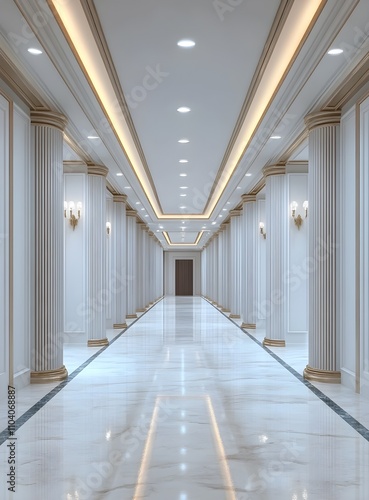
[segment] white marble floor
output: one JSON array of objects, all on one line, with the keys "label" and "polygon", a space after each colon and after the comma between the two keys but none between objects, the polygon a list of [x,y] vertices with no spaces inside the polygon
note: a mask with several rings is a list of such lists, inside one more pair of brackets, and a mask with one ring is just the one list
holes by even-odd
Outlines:
[{"label": "white marble floor", "polygon": [[369,442],[279,362],[202,298],[180,298],[168,297],[157,304],[81,371],[17,430],[13,440],[16,463],[14,493],[7,491],[8,458],[11,451],[9,439],[0,446],[0,498],[22,500],[123,500],[127,499],[178,500],[367,500],[369,488]]}]

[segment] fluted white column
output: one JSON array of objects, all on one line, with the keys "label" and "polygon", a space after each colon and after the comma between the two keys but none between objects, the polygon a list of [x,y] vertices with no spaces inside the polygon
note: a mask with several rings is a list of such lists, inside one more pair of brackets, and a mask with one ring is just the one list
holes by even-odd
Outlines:
[{"label": "fluted white column", "polygon": [[218,285],[219,263],[218,258],[219,253],[218,244],[218,236],[216,233],[215,235],[212,243],[213,247],[214,256],[213,269],[213,278],[214,282],[213,295],[213,301],[216,306],[220,305],[219,304],[219,290]]},{"label": "fluted white column", "polygon": [[266,261],[266,298],[268,306],[266,317],[266,336],[263,343],[270,346],[285,346],[285,342],[287,327],[287,298],[286,281],[287,259],[287,225],[289,213],[287,190],[287,179],[285,173],[285,165],[276,165],[266,167],[263,171],[266,181],[266,232],[267,236]]},{"label": "fluted white column", "polygon": [[137,236],[136,234],[137,230],[136,217],[137,212],[134,210],[126,210],[127,222],[127,236],[126,240],[127,246],[127,312],[126,319],[132,319],[137,318],[136,310],[137,294]]},{"label": "fluted white column", "polygon": [[106,177],[108,173],[108,168],[100,165],[88,165],[88,182],[86,211],[87,233],[88,244],[87,247],[87,270],[88,307],[91,312],[88,323],[88,346],[93,347],[107,345],[108,341],[106,335],[106,307],[107,303],[106,276]]},{"label": "fluted white column", "polygon": [[230,260],[230,225],[229,221],[221,225],[224,227],[223,247],[222,251],[223,255],[223,263],[222,261],[223,269],[223,288],[224,286],[223,294],[223,298],[222,311],[226,313],[230,313],[230,281],[231,277]]},{"label": "fluted white column", "polygon": [[154,238],[154,234],[151,230],[147,232],[148,240],[147,251],[146,255],[147,255],[146,259],[149,264],[149,272],[148,270],[149,278],[149,304],[151,307],[154,303],[155,299],[154,287],[155,281],[155,259]]},{"label": "fluted white column", "polygon": [[217,284],[218,290],[218,303],[219,307],[224,308],[224,290],[223,279],[224,273],[223,250],[223,239],[224,227],[222,224],[219,230],[217,239],[218,241],[218,286]]},{"label": "fluted white column", "polygon": [[115,302],[115,315],[113,328],[118,329],[122,329],[127,327],[126,321],[126,295],[127,291],[126,284],[126,204],[127,196],[118,194],[113,196],[114,208],[114,219],[113,236],[115,248],[115,267],[113,274],[114,286],[112,287],[112,291]]},{"label": "fluted white column", "polygon": [[63,362],[64,305],[63,300],[64,287],[63,272],[63,152],[63,131],[66,124],[66,118],[56,113],[31,111],[32,135],[34,147],[35,187],[35,328],[32,352],[32,365],[30,377],[31,383],[44,383],[66,379],[68,374]]},{"label": "fluted white column", "polygon": [[147,290],[145,286],[146,262],[145,254],[146,250],[145,225],[141,220],[137,219],[136,223],[137,225],[137,287],[136,291],[137,295],[137,301],[136,303],[137,307],[136,312],[141,313],[145,311]]},{"label": "fluted white column", "polygon": [[340,382],[340,372],[338,368],[336,314],[336,243],[337,239],[336,230],[336,216],[337,212],[336,201],[336,175],[339,159],[339,139],[340,111],[334,112],[321,112],[307,116],[305,121],[309,131],[309,173],[308,177],[309,197],[309,261],[313,263],[309,277],[309,360],[304,372],[305,378],[322,382]]},{"label": "fluted white column", "polygon": [[256,329],[256,312],[254,307],[256,294],[256,242],[257,230],[256,207],[256,195],[242,195],[243,206],[242,227],[242,240],[241,244],[242,258],[242,316],[243,322],[241,327],[247,329]]},{"label": "fluted white column", "polygon": [[240,251],[240,218],[241,212],[238,210],[233,210],[230,212],[231,220],[230,225],[231,247],[231,272],[230,289],[231,311],[230,318],[240,319],[241,315],[241,294]]}]

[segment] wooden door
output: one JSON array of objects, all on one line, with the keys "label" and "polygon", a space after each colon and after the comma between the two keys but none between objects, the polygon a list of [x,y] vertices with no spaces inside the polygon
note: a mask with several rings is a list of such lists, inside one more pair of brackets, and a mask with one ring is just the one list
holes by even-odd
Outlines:
[{"label": "wooden door", "polygon": [[193,260],[175,260],[175,295],[182,296],[193,296]]}]

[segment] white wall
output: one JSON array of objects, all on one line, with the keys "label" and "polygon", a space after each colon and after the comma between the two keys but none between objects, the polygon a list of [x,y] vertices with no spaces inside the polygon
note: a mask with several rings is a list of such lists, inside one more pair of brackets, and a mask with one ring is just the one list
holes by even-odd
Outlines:
[{"label": "white wall", "polygon": [[87,303],[86,260],[86,228],[85,219],[87,175],[82,172],[80,173],[64,173],[64,201],[82,202],[82,206],[81,217],[74,231],[66,218],[64,222],[64,342],[70,342],[87,343],[87,335],[85,309]]},{"label": "white wall", "polygon": [[307,334],[308,330],[308,291],[309,273],[308,250],[308,218],[305,219],[305,212],[302,205],[305,200],[308,200],[308,173],[287,173],[289,208],[293,200],[298,203],[298,207],[296,211],[296,218],[299,213],[304,220],[299,231],[293,219],[290,215],[291,211],[289,210],[288,238],[287,279],[287,296],[288,305],[287,309],[288,313],[287,318],[287,333],[302,333]]},{"label": "white wall", "polygon": [[[0,377],[0,400],[6,397],[9,378],[9,300],[9,198],[9,130],[10,126],[9,115],[9,103],[0,93],[0,277]],[[0,417],[5,417],[6,405],[0,405]]]},{"label": "white wall", "polygon": [[201,295],[201,252],[195,252],[187,251],[189,252],[175,251],[165,251],[164,254],[164,262],[165,289],[164,291],[165,295],[175,295],[175,260],[182,259],[186,259],[193,260],[193,295]]},{"label": "white wall", "polygon": [[361,280],[360,285],[360,388],[362,393],[369,398],[369,97],[360,104],[360,197],[360,216],[356,223],[360,222],[360,276]]},{"label": "white wall", "polygon": [[[255,316],[256,324],[257,328],[264,328],[265,324],[267,308],[266,299],[266,241],[260,233],[259,228],[259,223],[262,222],[265,224],[265,199],[261,198],[257,198],[257,226],[258,236],[256,240],[256,264],[257,272],[256,287]],[[265,226],[266,234],[269,229]]]},{"label": "white wall", "polygon": [[339,330],[341,361],[340,359],[341,379],[343,384],[355,389],[355,368],[356,364],[355,343],[355,321],[356,287],[355,270],[356,262],[355,207],[356,189],[355,185],[356,179],[356,136],[355,127],[356,119],[355,106],[342,116],[340,129],[341,159],[338,178],[339,208],[338,216],[339,220],[338,229],[339,227],[337,254],[338,284],[337,296],[338,304],[337,312],[338,312],[337,323]]},{"label": "white wall", "polygon": [[31,285],[32,281],[31,264],[34,260],[33,241],[32,237],[34,228],[31,217],[33,212],[32,207],[31,192],[33,184],[31,175],[30,156],[30,117],[15,105],[13,122],[14,136],[13,172],[15,184],[13,195],[13,223],[14,227],[13,242],[13,293],[14,299],[13,310],[14,362],[14,370],[15,386],[19,388],[29,384],[30,374],[30,335],[33,323],[31,312],[32,307],[31,300]]}]

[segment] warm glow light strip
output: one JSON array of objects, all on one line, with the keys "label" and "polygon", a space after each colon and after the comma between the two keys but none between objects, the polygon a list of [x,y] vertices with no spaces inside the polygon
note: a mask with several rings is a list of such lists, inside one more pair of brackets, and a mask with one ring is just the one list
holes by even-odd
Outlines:
[{"label": "warm glow light strip", "polygon": [[[187,219],[209,219],[257,127],[269,105],[276,89],[279,85],[310,25],[321,6],[327,0],[295,0],[284,25],[256,92],[222,175],[214,191],[206,213],[199,215],[186,214]],[[163,214],[160,209],[129,130],[123,113],[119,105],[103,61],[79,1],[61,2],[57,0],[49,0],[57,12],[78,54],[86,72],[115,130],[151,205],[158,219],[182,219],[184,214]]]},{"label": "warm glow light strip", "polygon": [[196,246],[200,240],[204,232],[204,231],[199,232],[197,237],[194,243],[172,243],[170,239],[169,235],[167,231],[163,231],[163,234],[169,246]]},{"label": "warm glow light strip", "polygon": [[209,209],[211,213],[220,197],[245,150],[252,136],[268,106],[276,89],[280,83],[303,38],[313,19],[324,0],[295,0],[284,25],[265,70],[261,81],[257,89],[240,131],[220,180],[214,192]]},{"label": "warm glow light strip", "polygon": [[69,36],[89,78],[119,138],[139,180],[155,212],[159,213],[160,209],[143,167],[142,163],[135,145],[130,133],[124,114],[120,106],[110,79],[80,2],[76,1],[61,2],[57,0],[50,0],[58,14]]},{"label": "warm glow light strip", "polygon": [[138,500],[144,498],[145,480],[149,463],[151,456],[153,444],[153,437],[156,433],[158,413],[159,413],[159,400],[171,398],[172,399],[205,399],[210,417],[216,447],[226,489],[226,496],[227,500],[237,500],[234,487],[229,468],[224,448],[211,399],[209,395],[179,396],[173,396],[167,395],[165,396],[157,396],[153,413],[151,420],[140,467],[133,500]]},{"label": "warm glow light strip", "polygon": [[159,397],[157,397],[155,403],[153,414],[151,419],[150,426],[147,437],[143,454],[140,467],[133,500],[138,500],[143,498],[143,494],[145,486],[145,479],[147,474],[148,464],[151,457],[152,448],[153,444],[153,437],[155,436],[157,424],[157,417],[159,412],[159,408],[158,404],[159,400]]},{"label": "warm glow light strip", "polygon": [[219,462],[220,462],[223,475],[223,479],[225,483],[226,489],[226,496],[228,500],[237,500],[237,499],[228,464],[223,444],[215,415],[214,409],[210,397],[206,395],[206,400],[212,424],[213,432],[218,454]]}]

